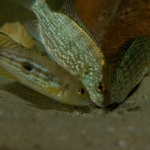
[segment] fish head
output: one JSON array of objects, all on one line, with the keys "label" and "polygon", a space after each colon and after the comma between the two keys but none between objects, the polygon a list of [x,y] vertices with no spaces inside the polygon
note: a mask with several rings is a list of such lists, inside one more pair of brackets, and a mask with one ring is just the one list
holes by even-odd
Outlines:
[{"label": "fish head", "polygon": [[107,84],[105,84],[105,85],[106,90],[104,96],[105,105],[106,103],[105,107],[110,106],[116,104],[118,105],[125,101],[125,100],[128,95],[132,90],[136,84],[133,79],[133,78],[128,79],[130,80],[125,80],[127,79],[125,74],[123,74],[119,77],[121,78],[117,78],[117,77],[113,79],[109,78],[107,78]]},{"label": "fish head", "polygon": [[98,107],[103,108],[105,108],[110,105],[114,103],[115,102],[116,102],[117,95],[116,92],[119,88],[120,86],[119,87],[119,82],[114,81],[113,83],[111,80],[111,73],[109,72],[109,68],[110,69],[108,64],[105,64],[102,68],[102,72],[103,76],[102,76],[95,82],[93,82],[91,87],[90,88],[90,89],[89,93],[91,97],[91,101]]},{"label": "fish head", "polygon": [[90,88],[89,93],[91,97],[91,101],[98,106],[102,108],[105,107],[115,104],[119,104],[125,101],[125,100],[130,93],[141,81],[149,69],[147,68],[149,60],[150,39],[150,37],[139,37],[130,39],[120,48],[119,52],[114,55],[107,58],[107,60],[105,57],[105,62],[103,66],[102,67],[102,71],[103,77],[98,79],[102,79],[102,81],[93,82],[91,87]]},{"label": "fish head", "polygon": [[63,96],[61,102],[66,104],[78,106],[86,106],[90,105],[91,101],[89,94],[83,84],[78,80],[75,82],[71,82],[66,85],[63,90],[63,94],[62,94]]},{"label": "fish head", "polygon": [[126,79],[130,80],[131,79],[125,77],[130,75],[127,75],[127,70],[123,70],[119,68],[116,70],[114,70],[112,62],[108,63],[106,62],[104,66],[102,67],[103,77],[102,82],[97,86],[99,90],[99,93],[101,93],[101,99],[99,101],[95,101],[95,104],[99,106],[100,107],[105,108],[115,104],[119,104],[123,102],[128,93],[129,93],[130,81],[124,80]]},{"label": "fish head", "polygon": [[107,92],[107,90],[105,88],[104,82],[101,80],[98,81],[92,84],[92,86],[90,88],[89,92],[91,99],[92,103],[93,103],[98,107],[103,108],[107,106],[107,104],[105,100],[104,101],[104,96],[108,94],[106,94]]}]

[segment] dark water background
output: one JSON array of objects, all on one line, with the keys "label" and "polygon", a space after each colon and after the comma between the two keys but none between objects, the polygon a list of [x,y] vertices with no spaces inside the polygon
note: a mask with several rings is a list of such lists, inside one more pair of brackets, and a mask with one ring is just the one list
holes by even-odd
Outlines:
[{"label": "dark water background", "polygon": [[[14,22],[18,21],[22,23],[23,23],[28,20],[36,17],[35,16],[30,10],[29,10],[20,5],[12,0],[0,0],[0,25],[1,27],[4,23],[9,22]],[[46,1],[53,10],[58,10],[62,5],[64,0],[46,0]]]}]

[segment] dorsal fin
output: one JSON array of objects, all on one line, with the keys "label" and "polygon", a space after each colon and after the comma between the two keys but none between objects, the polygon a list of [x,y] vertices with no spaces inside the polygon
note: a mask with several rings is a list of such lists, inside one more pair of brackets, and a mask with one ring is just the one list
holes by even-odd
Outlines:
[{"label": "dorsal fin", "polygon": [[74,6],[74,0],[65,0],[60,10],[58,11],[68,16],[72,19],[77,23],[78,23],[78,15]]},{"label": "dorsal fin", "polygon": [[84,24],[78,14],[75,7],[75,0],[65,0],[63,5],[59,11],[60,12],[66,15],[76,22],[87,34],[91,37],[98,47],[99,47],[99,45],[92,34],[90,32]]}]

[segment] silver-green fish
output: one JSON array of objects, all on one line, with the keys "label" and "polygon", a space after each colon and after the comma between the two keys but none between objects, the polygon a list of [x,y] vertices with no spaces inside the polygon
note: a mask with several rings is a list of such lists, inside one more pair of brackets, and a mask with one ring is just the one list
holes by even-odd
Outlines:
[{"label": "silver-green fish", "polygon": [[72,74],[81,80],[81,81],[88,91],[92,101],[98,106],[103,107],[103,89],[104,91],[102,80],[102,66],[104,63],[104,57],[99,46],[98,45],[87,30],[83,26],[80,19],[77,18],[76,12],[72,12],[73,7],[72,0],[67,0],[63,8],[66,6],[67,9],[65,13],[71,16],[76,16],[74,20],[69,17],[63,13],[59,12],[55,12],[51,10],[44,0],[14,0],[16,1],[34,12],[38,20],[31,22],[27,24],[27,28],[31,35],[40,41],[45,46],[46,50],[50,57],[52,59]]},{"label": "silver-green fish", "polygon": [[104,97],[105,104],[106,106],[110,104],[117,103],[121,103],[125,100],[128,95],[134,88],[137,85],[141,82],[145,75],[149,73],[150,71],[150,37],[148,36],[143,36],[139,37],[136,37],[129,40],[122,46],[118,54],[110,60],[107,60],[105,64],[103,69],[104,75],[104,80],[105,88],[107,89],[104,94],[105,99]]},{"label": "silver-green fish", "polygon": [[90,97],[88,93],[83,85],[80,80],[79,80],[64,69],[60,66],[46,57],[34,51],[29,50],[21,45],[17,43],[10,38],[6,35],[2,33],[0,33],[0,66],[12,75],[18,81],[24,85],[44,95],[49,97],[62,103],[79,106],[83,106],[91,104],[90,103]]}]

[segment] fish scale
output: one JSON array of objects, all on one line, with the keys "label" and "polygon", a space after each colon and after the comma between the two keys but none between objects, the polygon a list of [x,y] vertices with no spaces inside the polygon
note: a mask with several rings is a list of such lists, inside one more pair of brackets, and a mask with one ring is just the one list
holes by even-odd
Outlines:
[{"label": "fish scale", "polygon": [[150,37],[148,36],[139,36],[141,37],[136,37],[129,40],[124,44],[117,55],[111,59],[107,60],[107,61],[103,69],[104,75],[104,82],[106,86],[107,92],[107,96],[105,96],[105,101],[107,104],[116,103],[121,103],[126,99],[127,95],[131,92],[133,88],[141,82],[145,75],[149,73],[150,69]]},{"label": "fish scale", "polygon": [[[90,38],[87,39],[87,37],[85,38],[84,34],[81,28],[76,24],[68,18],[65,24],[63,21],[62,25],[63,26],[64,24],[65,28],[63,28],[64,32],[66,28],[67,31],[68,29],[68,33],[66,37],[62,36],[60,36],[57,34],[56,34],[55,30],[59,32],[59,28],[56,27],[58,26],[54,24],[54,27],[53,25],[53,21],[51,21],[51,30],[47,32],[46,33],[47,27],[44,23],[49,21],[49,19],[42,22],[42,21],[43,16],[38,16],[37,14],[37,18],[41,21],[42,26],[45,30],[44,31],[46,32],[42,32],[44,38],[48,37],[47,38],[47,41],[53,39],[55,39],[55,41],[51,42],[45,42],[45,45],[49,45],[46,47],[51,47],[52,46],[51,43],[53,43],[53,45],[57,45],[55,49],[55,51],[51,51],[50,54],[55,56],[55,61],[60,64],[63,61],[62,54],[69,57],[70,59],[70,64],[74,65],[75,66],[77,64],[83,64],[85,63],[85,59],[84,54],[88,52],[88,54],[91,58],[95,58],[89,61],[90,64],[89,65],[93,66],[93,62],[95,66],[93,69],[97,67],[97,68],[101,68],[101,57],[98,58],[98,57],[95,57],[96,53],[98,54],[98,56],[101,54],[97,52],[93,51],[92,53],[90,50],[90,49],[94,49],[95,45],[93,41],[92,42]],[[58,18],[59,16],[58,23],[56,19],[55,21],[57,25],[58,24],[60,24],[60,18],[64,21],[66,19],[63,19],[64,15],[59,14]],[[72,28],[70,30],[70,26],[67,26],[69,23],[72,24]],[[73,38],[74,40],[78,39],[74,44],[72,41]],[[67,66],[69,67],[65,69],[69,70],[71,67],[71,65]],[[49,17],[53,17],[49,15],[48,16],[48,17],[53,20],[53,19]],[[77,34],[78,33],[77,30],[81,33],[83,34]],[[87,49],[83,49],[84,46],[88,48]],[[83,39],[81,40],[80,36],[81,35],[81,38],[83,35]],[[71,70],[71,72],[75,72],[75,70]],[[62,66],[65,65],[65,60]],[[64,44],[59,44],[61,43],[66,43]],[[99,51],[99,49],[95,50],[98,51]],[[75,53],[78,52],[78,55]],[[36,14],[36,10],[35,8],[35,12]],[[46,13],[49,14],[49,12]],[[64,17],[67,18],[67,16]],[[56,48],[59,47],[59,49]],[[81,44],[79,43],[81,42]],[[82,44],[82,46],[80,45]],[[74,39],[75,38],[77,39]]]},{"label": "fish scale", "polygon": [[[74,21],[71,17],[66,15],[61,12],[53,12],[47,5],[44,0],[14,0],[16,1],[24,6],[34,12],[38,20],[36,25],[31,21],[26,25],[28,32],[43,44],[50,58],[52,59],[72,74],[81,80],[81,81],[86,88],[90,95],[92,102],[101,107],[105,107],[103,104],[103,89],[98,88],[103,86],[102,82],[102,67],[104,63],[104,56],[100,48],[95,41],[89,32],[85,27],[80,19],[79,20],[75,11],[73,12],[71,9],[75,10],[73,5],[72,0],[66,0],[64,5],[68,10],[65,12],[70,11],[68,14],[71,14],[76,17]],[[63,56],[67,57],[70,60],[66,60]]]},{"label": "fish scale", "polygon": [[24,85],[44,95],[49,97],[62,103],[79,106],[85,106],[90,105],[90,97],[84,86],[81,82],[80,80],[79,80],[64,69],[60,66],[46,57],[34,51],[28,49],[17,43],[10,38],[6,35],[2,33],[0,33],[0,67],[4,69],[5,70],[18,81]]}]

